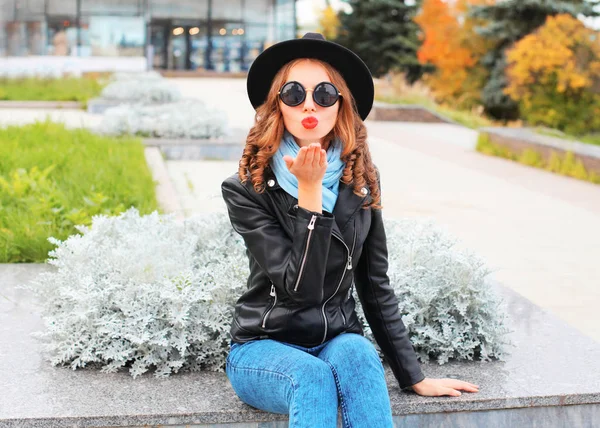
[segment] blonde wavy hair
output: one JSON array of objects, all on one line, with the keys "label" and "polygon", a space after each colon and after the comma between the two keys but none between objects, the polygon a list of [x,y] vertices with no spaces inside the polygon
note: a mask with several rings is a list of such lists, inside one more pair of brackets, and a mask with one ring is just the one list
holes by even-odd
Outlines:
[{"label": "blonde wavy hair", "polygon": [[381,209],[380,200],[380,191],[378,183],[377,172],[372,162],[369,148],[367,142],[367,134],[366,127],[355,108],[355,101],[345,81],[339,72],[326,62],[311,58],[299,58],[288,63],[281,68],[274,78],[265,102],[256,109],[255,122],[248,134],[242,156],[239,162],[239,169],[238,173],[241,181],[245,182],[250,179],[256,192],[261,194],[265,189],[264,169],[269,166],[269,160],[277,151],[285,129],[277,92],[286,81],[291,68],[300,61],[311,61],[319,64],[325,68],[331,81],[344,96],[340,100],[340,105],[336,122],[334,128],[324,137],[323,148],[327,149],[336,136],[344,143],[340,158],[346,163],[341,179],[346,184],[353,184],[353,190],[356,195],[363,196],[360,190],[364,187],[369,187],[372,198],[371,203],[364,204],[363,208],[370,208]]}]

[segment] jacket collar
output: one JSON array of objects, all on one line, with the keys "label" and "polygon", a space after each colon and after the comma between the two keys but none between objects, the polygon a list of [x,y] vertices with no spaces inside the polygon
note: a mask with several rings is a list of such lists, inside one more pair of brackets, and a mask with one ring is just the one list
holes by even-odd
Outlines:
[{"label": "jacket collar", "polygon": [[[339,183],[338,196],[333,212],[335,219],[333,226],[334,233],[335,231],[340,237],[354,215],[362,206],[366,199],[370,202],[372,198],[368,187],[363,187],[361,196],[354,193],[352,184],[345,184],[341,179]],[[290,195],[279,185],[278,181],[271,168],[265,168],[265,178],[266,190],[271,192],[280,191],[286,194],[291,205],[287,208],[291,208],[298,203],[298,199]]]}]

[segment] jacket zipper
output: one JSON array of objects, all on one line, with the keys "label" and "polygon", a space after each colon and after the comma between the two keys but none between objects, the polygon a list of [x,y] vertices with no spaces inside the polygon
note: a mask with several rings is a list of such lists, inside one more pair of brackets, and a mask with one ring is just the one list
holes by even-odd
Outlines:
[{"label": "jacket zipper", "polygon": [[297,291],[302,275],[304,268],[311,239],[314,228],[315,222],[317,217],[316,215],[312,215],[308,228],[309,230],[306,244],[298,277],[293,291]]},{"label": "jacket zipper", "polygon": [[354,284],[354,280],[353,280],[351,285],[345,298],[343,301],[341,306],[342,316],[344,320],[344,324],[345,326],[347,321],[344,313],[343,305],[344,307],[344,305],[350,298],[351,297]]},{"label": "jacket zipper", "polygon": [[350,289],[349,287],[349,291],[347,295],[346,300],[349,300],[352,295],[353,288],[354,284],[354,280],[353,280]]},{"label": "jacket zipper", "polygon": [[263,319],[262,327],[265,328],[266,322],[268,316],[275,306],[277,301],[276,289],[275,288],[273,283],[271,281],[271,285],[270,296],[274,297],[274,300],[272,305],[266,313]]},{"label": "jacket zipper", "polygon": [[[336,234],[331,234],[334,236],[343,244],[346,249],[348,254],[347,259],[346,267],[338,284],[336,289],[332,295],[323,303],[322,308],[322,314],[325,322],[325,326],[324,335],[321,344],[324,343],[327,335],[328,326],[326,317],[325,312],[325,307],[328,302],[333,298],[338,291],[342,283],[344,278],[347,271],[352,269],[352,257],[355,245],[356,237],[356,228],[354,228],[352,251],[350,251],[345,243],[342,238],[337,236]],[[345,315],[344,318],[345,321]]]}]

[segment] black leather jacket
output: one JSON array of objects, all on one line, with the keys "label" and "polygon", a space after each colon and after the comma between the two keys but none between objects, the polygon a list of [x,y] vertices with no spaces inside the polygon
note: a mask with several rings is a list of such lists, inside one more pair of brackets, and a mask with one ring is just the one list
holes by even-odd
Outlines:
[{"label": "black leather jacket", "polygon": [[233,341],[241,343],[257,339],[270,338],[307,347],[314,347],[344,332],[364,334],[356,313],[352,290],[355,286],[367,320],[375,338],[401,387],[405,388],[425,379],[399,312],[397,298],[389,282],[386,239],[381,210],[361,209],[361,205],[371,199],[368,188],[363,188],[361,196],[355,194],[352,187],[340,181],[338,198],[333,213],[316,213],[298,206],[298,200],[281,188],[271,169],[267,167],[265,171],[266,190],[261,194],[254,191],[250,179],[242,184],[237,173],[222,182],[222,192],[233,228],[242,236],[246,244],[250,270],[246,292],[237,300],[230,332]]}]

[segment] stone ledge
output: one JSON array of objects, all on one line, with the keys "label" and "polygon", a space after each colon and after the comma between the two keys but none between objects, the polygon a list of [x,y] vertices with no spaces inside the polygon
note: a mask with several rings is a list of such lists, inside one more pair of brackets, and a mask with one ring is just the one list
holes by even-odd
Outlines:
[{"label": "stone ledge", "polygon": [[[42,357],[40,344],[28,334],[43,328],[38,306],[28,292],[15,289],[15,285],[28,282],[40,272],[56,268],[43,264],[0,264],[0,277],[5,285],[0,303],[0,340],[1,348],[0,383],[3,387],[3,395],[0,401],[0,427],[65,427],[169,425],[203,427],[217,425],[248,427],[286,426],[287,416],[260,411],[241,402],[234,393],[224,373],[180,373],[158,381],[149,372],[134,380],[126,370],[105,375],[91,368],[73,370],[62,367],[53,367]],[[439,426],[450,424],[468,427],[495,426],[528,426],[523,421],[533,421],[541,426],[581,426],[583,420],[594,421],[600,417],[600,344],[501,284],[493,282],[493,286],[506,302],[513,331],[509,339],[515,344],[504,362],[455,361],[442,365],[432,362],[423,363],[422,368],[427,377],[437,378],[450,377],[469,381],[481,386],[478,393],[464,393],[461,397],[423,397],[409,391],[401,391],[389,368],[385,366],[393,413],[398,426]]]},{"label": "stone ledge", "polygon": [[563,156],[568,152],[572,152],[575,156],[575,158],[580,159],[584,166],[588,172],[593,171],[600,175],[600,146],[543,135],[537,133],[528,128],[485,127],[479,129],[479,132],[487,134],[491,142],[508,148],[519,155],[526,149],[533,149],[540,153],[544,160],[548,161],[553,151]]},{"label": "stone ledge", "polygon": [[421,105],[395,104],[385,103],[375,101],[368,117],[368,119],[375,121],[395,121],[414,122],[437,123],[444,123],[457,124],[457,123]]},{"label": "stone ledge", "polygon": [[156,196],[159,206],[167,213],[174,213],[176,218],[180,221],[183,221],[185,217],[181,204],[174,186],[171,180],[162,155],[158,147],[146,146],[144,152],[146,162],[151,171],[153,179],[156,184]]},{"label": "stone ledge", "polygon": [[138,102],[134,100],[112,100],[100,98],[93,98],[88,101],[87,106],[87,112],[91,114],[103,114],[107,109],[118,106],[122,104],[133,104]]},{"label": "stone ledge", "polygon": [[84,104],[80,102],[76,101],[34,101],[2,100],[0,103],[0,108],[14,108],[25,109],[29,108],[34,109],[83,109]]},{"label": "stone ledge", "polygon": [[155,138],[145,138],[141,141],[147,146],[158,147],[161,151],[167,160],[222,160],[239,161],[242,155],[247,133],[245,130],[235,128],[230,130],[229,134],[220,138],[204,139],[177,139]]}]

